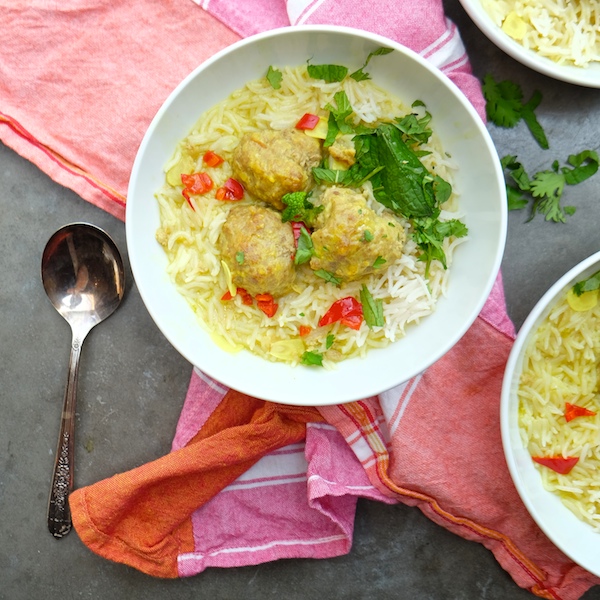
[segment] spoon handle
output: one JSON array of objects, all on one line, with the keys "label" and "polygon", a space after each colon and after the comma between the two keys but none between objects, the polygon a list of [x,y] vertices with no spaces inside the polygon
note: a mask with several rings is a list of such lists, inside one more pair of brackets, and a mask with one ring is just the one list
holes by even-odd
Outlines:
[{"label": "spoon handle", "polygon": [[69,495],[73,488],[75,410],[79,363],[83,338],[74,334],[72,340],[69,364],[67,384],[65,393],[58,444],[55,459],[48,509],[48,526],[49,530],[55,538],[61,538],[71,530],[71,515],[68,500]]}]

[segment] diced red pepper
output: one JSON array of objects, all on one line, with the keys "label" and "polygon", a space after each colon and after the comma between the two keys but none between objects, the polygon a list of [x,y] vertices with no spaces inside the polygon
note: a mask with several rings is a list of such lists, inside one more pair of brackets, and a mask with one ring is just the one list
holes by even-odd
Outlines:
[{"label": "diced red pepper", "polygon": [[[236,295],[240,295],[243,305],[253,305],[253,298],[245,289],[237,287],[236,290]],[[221,298],[221,301],[230,301],[233,297],[233,296],[228,289]]]},{"label": "diced red pepper", "polygon": [[532,457],[533,461],[549,468],[560,474],[568,474],[578,462],[579,458],[577,457],[569,457],[556,456],[552,457]]},{"label": "diced red pepper", "polygon": [[313,130],[319,122],[319,116],[310,113],[306,113],[300,119],[295,126],[296,129],[303,130]]},{"label": "diced red pepper", "polygon": [[209,175],[203,171],[199,173],[187,174],[182,174],[181,178],[184,188],[181,193],[187,200],[189,205],[193,208],[190,199],[190,195],[199,195],[204,194],[211,190],[214,186],[214,183]]},{"label": "diced red pepper", "polygon": [[203,161],[207,166],[212,167],[217,167],[225,161],[222,157],[210,150],[203,155]]},{"label": "diced red pepper", "polygon": [[583,407],[566,402],[565,405],[565,410],[564,415],[567,422],[568,422],[578,417],[585,416],[595,416],[596,412],[590,410],[584,407]]},{"label": "diced red pepper", "polygon": [[278,304],[276,304],[272,295],[267,293],[257,294],[255,297],[257,303],[257,307],[265,314],[269,317],[273,317],[278,309]]},{"label": "diced red pepper", "polygon": [[309,326],[304,325],[300,325],[298,330],[299,332],[300,337],[304,337],[308,335],[312,330],[313,329]]},{"label": "diced red pepper", "polygon": [[363,320],[363,309],[361,303],[352,297],[346,297],[339,300],[335,301],[319,322],[319,326],[323,326],[331,324],[338,321],[347,326],[355,330],[359,330]]},{"label": "diced red pepper", "polygon": [[216,197],[218,200],[231,201],[237,201],[242,199],[244,195],[244,189],[242,185],[236,180],[232,178],[229,178],[222,187],[218,188],[216,192]]}]

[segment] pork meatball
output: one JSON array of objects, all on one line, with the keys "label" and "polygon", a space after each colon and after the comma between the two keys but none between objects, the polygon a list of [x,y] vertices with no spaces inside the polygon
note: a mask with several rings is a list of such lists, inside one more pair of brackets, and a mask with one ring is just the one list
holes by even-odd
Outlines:
[{"label": "pork meatball", "polygon": [[290,289],[295,279],[295,271],[293,259],[295,248],[293,231],[290,223],[282,223],[280,214],[269,208],[252,205],[242,205],[232,208],[219,236],[218,243],[222,257],[230,269],[234,285],[243,288],[252,295],[267,293],[277,296],[285,295]]},{"label": "pork meatball", "polygon": [[319,215],[312,237],[315,253],[310,262],[310,267],[314,270],[324,269],[344,281],[353,281],[373,272],[383,264],[388,266],[401,256],[405,238],[404,228],[394,219],[380,216],[367,206],[367,202],[363,195],[348,189],[335,187],[327,190],[323,196],[324,211]]},{"label": "pork meatball", "polygon": [[308,191],[312,184],[311,169],[321,162],[321,146],[319,141],[294,128],[280,131],[262,130],[244,135],[233,154],[232,161],[233,176],[242,183],[247,191],[256,198],[270,204],[281,211],[285,207],[280,198],[288,192]]}]

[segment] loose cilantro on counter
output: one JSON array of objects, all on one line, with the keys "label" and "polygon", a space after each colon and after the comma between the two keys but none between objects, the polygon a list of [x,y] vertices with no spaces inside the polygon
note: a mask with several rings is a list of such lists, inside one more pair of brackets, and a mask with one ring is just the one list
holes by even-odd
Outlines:
[{"label": "loose cilantro on counter", "polygon": [[561,200],[565,185],[575,185],[589,178],[597,172],[600,160],[597,153],[591,150],[586,150],[578,154],[568,156],[568,166],[559,167],[558,161],[553,161],[551,170],[538,171],[531,179],[527,174],[522,164],[518,162],[516,156],[508,155],[501,159],[501,164],[514,184],[507,184],[508,205],[510,210],[516,210],[531,206],[531,215],[530,220],[538,213],[544,214],[546,221],[566,222],[566,216],[574,214],[576,209],[571,206],[561,206]]},{"label": "loose cilantro on counter", "polygon": [[541,148],[548,149],[549,145],[546,135],[534,112],[542,100],[542,94],[536,90],[528,102],[523,103],[523,93],[521,87],[516,83],[507,80],[497,83],[489,73],[484,77],[482,89],[486,103],[486,113],[488,120],[501,127],[510,128],[516,126],[519,121],[523,120]]}]

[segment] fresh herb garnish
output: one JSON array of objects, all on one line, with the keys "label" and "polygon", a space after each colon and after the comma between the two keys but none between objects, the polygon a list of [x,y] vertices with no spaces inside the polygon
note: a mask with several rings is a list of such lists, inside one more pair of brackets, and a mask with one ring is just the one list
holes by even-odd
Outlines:
[{"label": "fresh herb garnish", "polygon": [[340,82],[348,75],[348,68],[344,66],[338,65],[326,64],[314,65],[308,64],[307,69],[309,76],[315,79],[321,79],[328,83],[336,82]]},{"label": "fresh herb garnish", "polygon": [[323,144],[325,148],[331,146],[339,133],[346,134],[352,134],[356,130],[352,124],[347,122],[348,117],[353,114],[353,109],[350,103],[346,92],[342,90],[338,92],[334,95],[335,106],[329,103],[324,107],[329,111],[328,126],[327,134]]},{"label": "fresh herb garnish", "polygon": [[364,230],[363,235],[363,239],[365,242],[369,242],[373,241],[374,237],[372,233],[368,230]]},{"label": "fresh herb garnish", "polygon": [[394,49],[384,47],[380,47],[368,55],[366,60],[362,67],[356,71],[349,76],[357,81],[367,80],[371,79],[370,75],[363,71],[368,65],[372,57],[376,56],[385,55],[391,53]]},{"label": "fresh herb garnish", "polygon": [[327,335],[325,345],[326,349],[330,349],[332,346],[335,340],[335,336],[331,333]]},{"label": "fresh herb garnish", "polygon": [[583,293],[592,291],[600,289],[600,270],[591,276],[584,280],[580,281],[573,286],[573,291],[577,296],[581,296]]},{"label": "fresh herb garnish", "polygon": [[241,265],[245,262],[244,261],[245,256],[243,251],[238,251],[235,256],[236,262]]},{"label": "fresh herb garnish", "polygon": [[294,259],[294,264],[299,265],[306,263],[310,260],[314,253],[314,248],[312,239],[305,227],[300,227],[300,234],[297,243],[297,247]]},{"label": "fresh herb garnish", "polygon": [[318,353],[309,351],[305,351],[301,357],[301,364],[309,366],[323,366],[323,355]]},{"label": "fresh herb garnish", "polygon": [[381,299],[374,299],[371,293],[363,283],[360,293],[360,299],[363,309],[363,314],[366,324],[371,328],[384,326],[383,303]]},{"label": "fresh herb garnish", "polygon": [[273,89],[280,89],[283,75],[279,70],[269,65],[266,76],[267,79]]},{"label": "fresh herb garnish", "polygon": [[310,226],[314,219],[324,208],[323,206],[316,206],[309,201],[310,196],[310,192],[299,191],[285,194],[281,199],[282,203],[287,206],[282,212],[282,222],[295,221],[301,221]]},{"label": "fresh herb garnish", "polygon": [[313,273],[326,281],[335,285],[339,285],[342,281],[332,273],[323,269],[313,271]]},{"label": "fresh herb garnish", "polygon": [[376,269],[377,269],[383,266],[387,261],[382,256],[378,256],[375,260],[373,264],[373,268]]},{"label": "fresh herb garnish", "polygon": [[592,150],[587,150],[575,155],[569,155],[568,161],[569,166],[559,167],[558,161],[554,161],[550,170],[539,171],[531,179],[527,174],[522,164],[518,162],[516,156],[508,155],[501,159],[501,164],[514,184],[507,184],[508,209],[517,210],[531,205],[531,220],[538,212],[544,215],[547,221],[566,222],[566,216],[574,214],[576,208],[569,206],[562,207],[560,203],[565,185],[575,185],[589,178],[597,172],[600,160],[597,153]]},{"label": "fresh herb garnish", "polygon": [[489,120],[500,127],[510,128],[515,126],[522,119],[539,145],[544,149],[549,149],[547,137],[534,112],[543,98],[539,91],[535,91],[528,103],[523,103],[523,92],[519,85],[511,81],[496,82],[489,73],[483,79],[482,89],[486,102],[486,115]]}]

